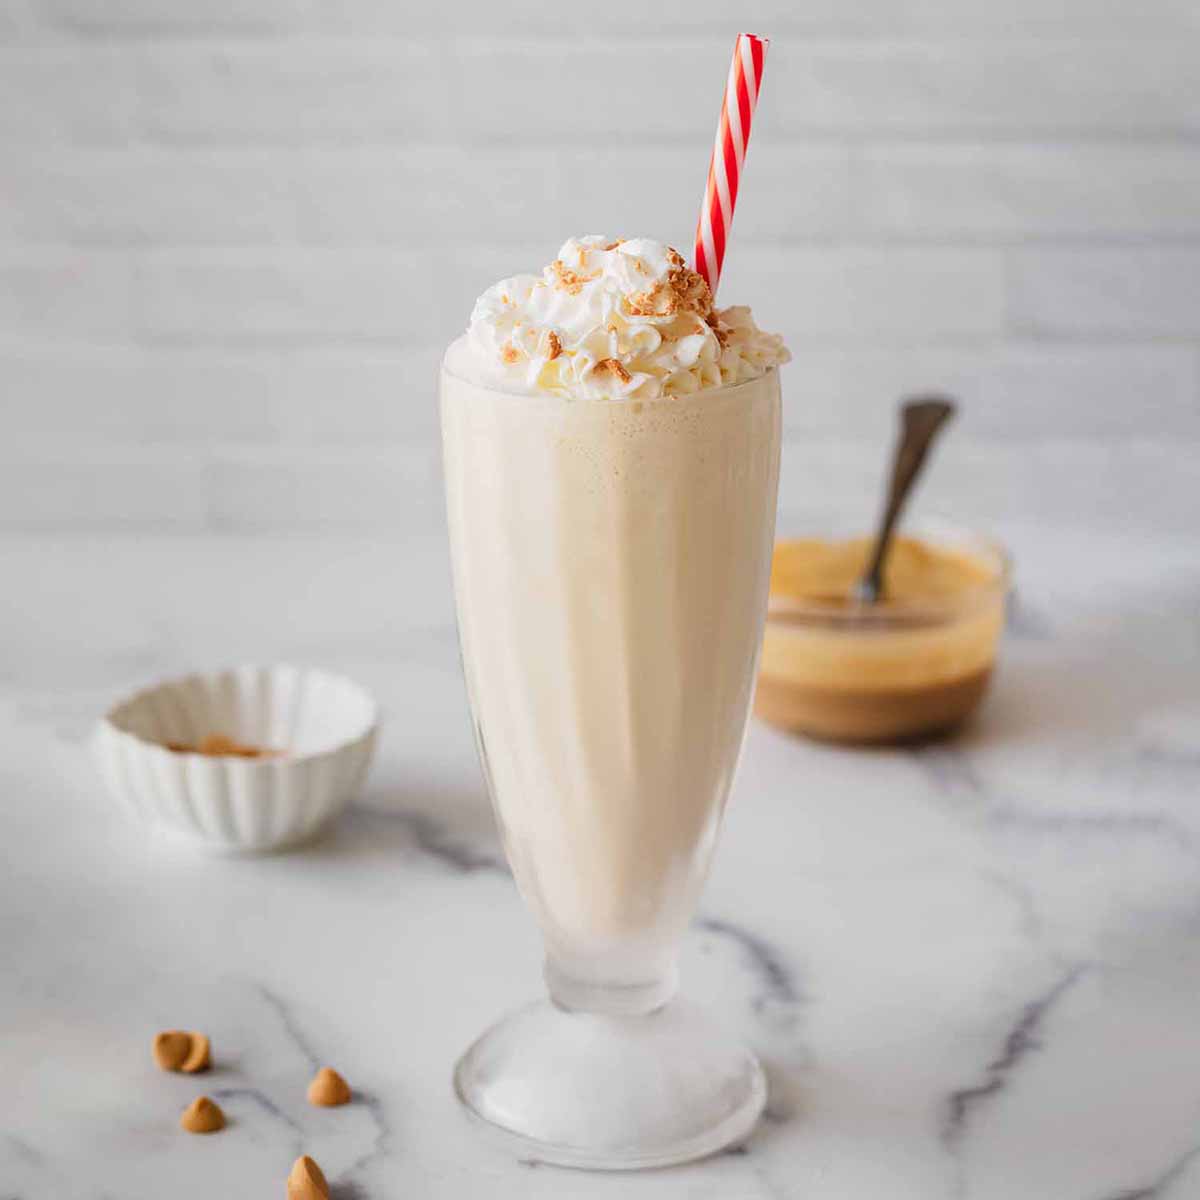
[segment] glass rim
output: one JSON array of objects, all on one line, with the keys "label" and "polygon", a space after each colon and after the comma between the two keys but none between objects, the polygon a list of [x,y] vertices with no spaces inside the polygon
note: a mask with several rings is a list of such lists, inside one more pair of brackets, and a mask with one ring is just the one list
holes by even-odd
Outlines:
[{"label": "glass rim", "polygon": [[690,393],[675,393],[653,397],[634,397],[595,398],[572,396],[544,390],[518,391],[505,387],[499,387],[470,378],[451,369],[444,353],[439,369],[441,375],[494,396],[507,398],[519,402],[540,402],[545,404],[609,406],[627,404],[669,404],[684,401],[690,402],[728,395],[779,376],[779,366],[771,366],[760,375],[734,383],[705,388]]}]

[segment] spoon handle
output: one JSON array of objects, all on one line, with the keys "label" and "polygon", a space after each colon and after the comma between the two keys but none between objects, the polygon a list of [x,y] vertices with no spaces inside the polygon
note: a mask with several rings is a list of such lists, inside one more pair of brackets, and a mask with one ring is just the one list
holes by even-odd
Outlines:
[{"label": "spoon handle", "polygon": [[884,512],[868,566],[856,588],[857,597],[871,604],[877,601],[882,593],[882,575],[894,528],[912,487],[926,460],[929,449],[938,432],[955,411],[955,404],[947,398],[933,395],[914,398],[903,403],[901,414],[901,430],[894,456],[890,483]]}]

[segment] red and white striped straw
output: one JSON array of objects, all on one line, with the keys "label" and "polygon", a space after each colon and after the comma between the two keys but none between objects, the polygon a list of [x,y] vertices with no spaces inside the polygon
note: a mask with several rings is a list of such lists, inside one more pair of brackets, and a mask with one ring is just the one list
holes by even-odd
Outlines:
[{"label": "red and white striped straw", "polygon": [[739,180],[749,140],[753,115],[762,79],[767,39],[748,34],[739,34],[736,41],[724,96],[696,234],[694,258],[695,268],[707,281],[714,296],[717,289],[738,191]]}]

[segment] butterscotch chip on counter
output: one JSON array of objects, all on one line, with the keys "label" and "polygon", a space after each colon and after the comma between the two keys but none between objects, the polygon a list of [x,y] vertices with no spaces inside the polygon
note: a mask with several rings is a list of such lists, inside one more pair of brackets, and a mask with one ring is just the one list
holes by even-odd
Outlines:
[{"label": "butterscotch chip on counter", "polygon": [[189,1133],[206,1134],[221,1130],[225,1125],[223,1111],[207,1096],[200,1096],[185,1109],[180,1119],[180,1127]]},{"label": "butterscotch chip on counter", "polygon": [[154,1037],[153,1050],[155,1061],[161,1069],[172,1072],[195,1073],[207,1069],[210,1064],[210,1043],[206,1035],[193,1031],[170,1030],[161,1032]]},{"label": "butterscotch chip on counter", "polygon": [[308,1101],[315,1106],[329,1107],[344,1105],[351,1100],[351,1090],[342,1076],[332,1068],[324,1067],[319,1070],[310,1083],[307,1092]]},{"label": "butterscotch chip on counter", "polygon": [[208,1037],[202,1033],[193,1031],[190,1035],[191,1041],[190,1051],[179,1069],[185,1073],[196,1073],[206,1070],[210,1065],[210,1043]]},{"label": "butterscotch chip on counter", "polygon": [[307,1156],[301,1156],[294,1163],[287,1181],[286,1200],[329,1200],[329,1187],[321,1169],[313,1159]]},{"label": "butterscotch chip on counter", "polygon": [[190,1054],[192,1041],[190,1033],[184,1031],[170,1030],[156,1034],[153,1043],[153,1055],[158,1066],[165,1071],[179,1071]]}]

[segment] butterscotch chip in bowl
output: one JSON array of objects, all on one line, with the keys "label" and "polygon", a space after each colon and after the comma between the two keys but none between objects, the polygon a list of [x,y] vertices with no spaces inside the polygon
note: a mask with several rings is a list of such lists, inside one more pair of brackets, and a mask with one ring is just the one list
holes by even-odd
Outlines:
[{"label": "butterscotch chip in bowl", "polygon": [[198,1134],[207,1134],[219,1131],[226,1125],[223,1111],[209,1098],[203,1095],[194,1100],[184,1111],[180,1119],[180,1127],[188,1132]]},{"label": "butterscotch chip in bowl", "polygon": [[351,1100],[351,1090],[342,1076],[332,1068],[324,1067],[319,1070],[310,1083],[307,1092],[308,1101],[315,1106],[329,1107],[344,1105]]},{"label": "butterscotch chip in bowl", "polygon": [[329,1188],[321,1168],[311,1157],[301,1156],[294,1163],[287,1181],[287,1200],[329,1200]]},{"label": "butterscotch chip in bowl", "polygon": [[282,751],[245,744],[220,733],[214,733],[205,736],[195,744],[171,741],[165,743],[167,748],[175,753],[188,753],[211,757],[267,758],[280,756]]},{"label": "butterscotch chip in bowl", "polygon": [[153,1055],[159,1067],[165,1071],[189,1073],[196,1073],[207,1069],[210,1064],[210,1043],[206,1035],[193,1031],[170,1030],[157,1033],[153,1043]]}]

